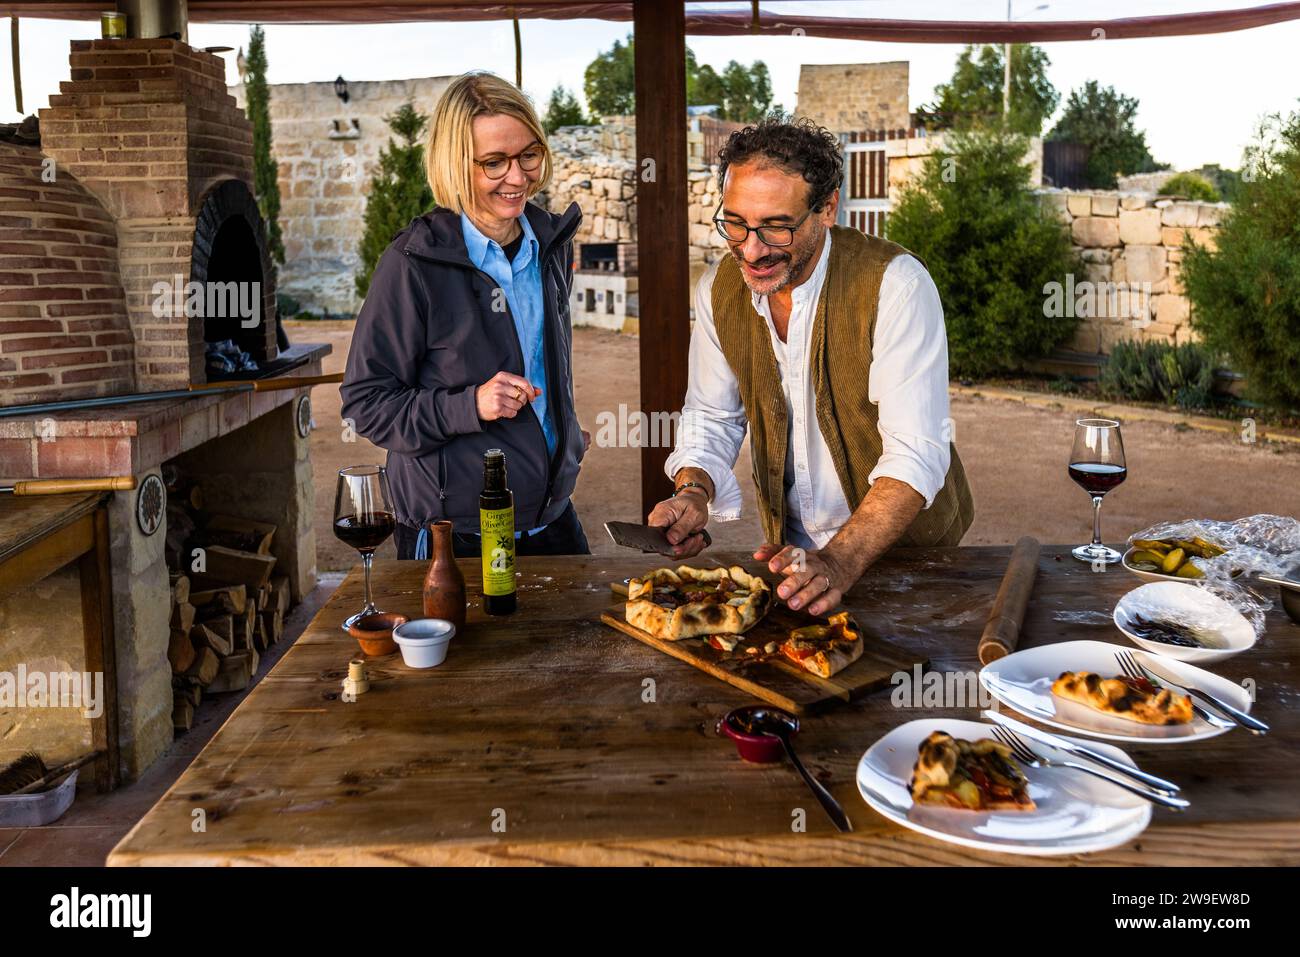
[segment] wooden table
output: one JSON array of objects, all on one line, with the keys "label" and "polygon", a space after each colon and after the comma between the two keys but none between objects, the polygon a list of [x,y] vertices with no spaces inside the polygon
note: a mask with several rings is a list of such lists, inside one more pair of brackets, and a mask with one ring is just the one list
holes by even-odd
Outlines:
[{"label": "wooden table", "polygon": [[[611,603],[608,582],[650,567],[646,557],[520,558],[519,613],[488,621],[475,598],[466,632],[454,640],[447,663],[431,671],[408,671],[395,656],[371,664],[372,689],[351,704],[340,699],[341,681],[357,648],[339,626],[361,603],[358,571],[351,574],[295,645],[254,690],[183,775],[110,855],[109,864],[632,864],[655,863],[927,864],[931,863],[1290,864],[1300,862],[1297,679],[1300,668],[1300,628],[1273,611],[1262,644],[1218,668],[1224,675],[1258,681],[1258,714],[1275,729],[1263,739],[1238,731],[1196,744],[1132,749],[1139,764],[1182,783],[1194,807],[1182,815],[1156,809],[1152,825],[1137,841],[1115,851],[1078,858],[1034,859],[967,851],[892,825],[866,806],[856,791],[855,769],[862,752],[889,728],[918,717],[976,717],[976,709],[896,710],[887,691],[806,719],[797,744],[803,758],[846,808],[856,831],[838,835],[790,765],[747,766],[713,729],[720,714],[747,701],[742,693],[595,621]],[[846,600],[866,629],[922,652],[942,671],[974,670],[977,640],[1011,549],[970,547],[900,551],[871,571]],[[1022,646],[1076,638],[1116,639],[1108,616],[1117,597],[1139,583],[1122,569],[1095,574],[1054,546],[1044,549]],[[418,614],[424,563],[376,562],[376,602],[386,610]],[[478,594],[477,562],[464,562],[472,596]],[[806,811],[806,833],[791,831],[798,809]],[[206,831],[193,830],[196,809],[205,812]],[[723,561],[748,561],[748,555],[718,553]]]},{"label": "wooden table", "polygon": [[103,755],[95,761],[97,789],[104,791],[117,787],[119,776],[116,669],[107,511],[108,493],[22,496],[0,495],[0,596],[26,588],[74,561],[79,565],[85,670],[104,674],[104,705],[99,716],[91,719],[92,748]]}]

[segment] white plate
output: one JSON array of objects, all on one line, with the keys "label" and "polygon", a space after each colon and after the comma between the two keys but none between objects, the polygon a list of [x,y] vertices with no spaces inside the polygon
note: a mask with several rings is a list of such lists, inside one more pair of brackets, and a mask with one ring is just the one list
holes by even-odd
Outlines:
[{"label": "white plate", "polygon": [[1148,725],[1107,715],[1076,702],[1058,699],[1050,692],[1053,681],[1065,671],[1090,671],[1109,678],[1123,674],[1114,655],[1119,651],[1130,651],[1141,663],[1181,684],[1192,684],[1248,713],[1252,709],[1248,694],[1243,687],[1195,666],[1114,643],[1082,640],[1046,645],[1014,652],[984,667],[979,674],[981,684],[1001,702],[1023,714],[1048,725],[1107,740],[1146,743],[1174,743],[1212,738],[1230,729],[1216,727],[1196,716],[1190,724],[1162,726]]},{"label": "white plate", "polygon": [[[936,729],[969,740],[992,737],[991,725],[966,720],[922,719],[906,723],[885,735],[864,754],[857,768],[857,785],[866,803],[889,820],[943,841],[978,849],[1021,855],[1058,855],[1088,853],[1123,845],[1141,833],[1150,821],[1152,809],[1148,802],[1097,778],[1066,768],[1023,768],[1029,783],[1029,792],[1038,807],[1033,811],[974,812],[942,807],[915,806],[908,786],[920,743]],[[1128,764],[1134,763],[1118,748],[1090,743],[1091,747]],[[1054,759],[1063,754],[1036,741],[1031,745]]]},{"label": "white plate", "polygon": [[[1140,586],[1123,596],[1114,608],[1113,619],[1118,629],[1138,646],[1149,652],[1181,661],[1202,665],[1224,660],[1253,646],[1256,640],[1256,634],[1250,622],[1226,600],[1200,587],[1181,587],[1183,583],[1157,582]],[[1133,618],[1139,614],[1148,619],[1194,622],[1198,630],[1214,635],[1223,647],[1210,648],[1177,646],[1144,639],[1133,633]]]},{"label": "white plate", "polygon": [[1135,547],[1129,547],[1122,556],[1121,564],[1130,573],[1147,582],[1163,582],[1187,584],[1195,584],[1197,579],[1180,578],[1175,575],[1148,571],[1138,568],[1130,564],[1131,555],[1140,550]]}]

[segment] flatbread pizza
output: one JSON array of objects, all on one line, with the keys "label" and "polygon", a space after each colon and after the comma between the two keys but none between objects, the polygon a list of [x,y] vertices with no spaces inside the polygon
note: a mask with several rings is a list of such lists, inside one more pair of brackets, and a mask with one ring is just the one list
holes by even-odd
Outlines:
[{"label": "flatbread pizza", "polygon": [[771,604],[771,591],[764,580],[747,572],[741,567],[699,569],[681,565],[678,569],[660,568],[629,582],[625,615],[628,623],[658,638],[673,641],[702,636],[741,634],[753,627],[767,612]]}]

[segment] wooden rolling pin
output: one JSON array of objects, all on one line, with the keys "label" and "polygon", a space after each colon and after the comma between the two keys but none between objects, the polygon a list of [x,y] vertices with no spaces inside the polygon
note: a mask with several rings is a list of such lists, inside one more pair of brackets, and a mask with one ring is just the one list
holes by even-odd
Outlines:
[{"label": "wooden rolling pin", "polygon": [[986,665],[1014,651],[1019,641],[1021,627],[1034,582],[1041,544],[1032,536],[1024,536],[1016,543],[979,642],[978,654],[981,664]]},{"label": "wooden rolling pin", "polygon": [[248,391],[259,392],[280,391],[321,384],[341,383],[344,378],[344,372],[338,372],[309,376],[287,377],[279,378],[275,377],[251,380],[230,380],[190,385],[190,392],[216,391]]},{"label": "wooden rolling pin", "polygon": [[137,479],[133,476],[113,476],[100,478],[88,478],[29,480],[17,481],[10,485],[0,486],[0,494],[6,493],[20,496],[61,494],[79,492],[129,490],[137,487]]}]

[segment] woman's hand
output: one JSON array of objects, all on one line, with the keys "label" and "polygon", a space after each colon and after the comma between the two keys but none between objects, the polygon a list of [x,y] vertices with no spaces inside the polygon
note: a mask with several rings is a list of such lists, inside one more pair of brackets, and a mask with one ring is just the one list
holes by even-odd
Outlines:
[{"label": "woman's hand", "polygon": [[478,418],[485,422],[503,418],[514,418],[525,405],[541,395],[543,390],[532,386],[525,378],[503,371],[476,389],[476,401]]}]

